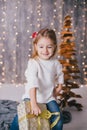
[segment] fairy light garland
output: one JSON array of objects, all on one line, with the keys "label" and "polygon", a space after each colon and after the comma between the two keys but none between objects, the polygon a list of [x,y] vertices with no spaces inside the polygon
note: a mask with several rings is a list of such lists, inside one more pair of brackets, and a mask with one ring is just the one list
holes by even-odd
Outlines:
[{"label": "fairy light garland", "polygon": [[[0,28],[1,28],[0,35],[0,66],[1,70],[0,79],[0,86],[4,83],[6,82],[6,68],[5,61],[6,49],[5,51],[6,46],[5,44],[8,37],[7,26],[8,26],[6,20],[8,16],[7,15],[7,0],[3,0],[4,4],[1,7],[0,11],[1,11]],[[82,15],[80,17],[79,21],[81,20],[83,22],[82,26],[82,37],[80,39],[79,47],[80,46],[78,51],[81,56],[82,60],[82,71],[84,80],[84,84],[85,83],[87,84],[87,52],[86,48],[87,44],[85,40],[86,34],[86,26],[87,20],[86,16],[87,12],[87,7],[86,9],[87,2],[84,0],[81,3],[83,8],[82,9]],[[18,75],[16,71],[17,66],[16,59],[17,57],[16,53],[16,49],[20,47],[20,43],[17,43],[16,39],[19,34],[18,29],[18,16],[17,12],[22,1],[20,0],[16,0],[15,5],[13,9],[14,10],[13,19],[13,28],[12,28],[14,32],[14,38],[12,40],[14,41],[12,41],[15,47],[12,49],[11,53],[12,59],[14,64],[13,65],[12,71],[14,76],[12,77],[11,78],[10,83],[15,84],[17,84],[17,81],[16,81],[19,75]],[[56,26],[55,25],[55,21],[57,24],[57,20],[58,20],[60,25],[62,25],[63,21],[62,20],[62,14],[58,14],[58,11],[62,12],[63,6],[65,5],[65,1],[63,0],[62,0],[62,4],[58,5],[58,0],[55,0],[53,3],[53,13],[52,20],[49,26],[53,28],[57,33],[58,35],[58,40],[60,37],[60,31],[62,30],[57,30]],[[44,6],[41,1],[42,0],[37,0],[37,15],[36,28],[38,29],[34,31],[36,31],[40,29],[41,28],[41,24],[44,20],[44,14],[42,14],[41,9],[42,11],[42,6]],[[27,57],[31,58],[31,50],[32,52],[31,43],[31,35],[30,28],[33,28],[33,26],[32,22],[31,22],[26,30],[26,35],[29,36],[28,48],[27,48],[29,52]],[[78,0],[75,0],[75,2],[73,7],[74,8],[69,11],[71,12],[67,12],[72,16],[72,21],[74,21],[73,17],[74,13],[74,10],[77,8],[78,4]],[[30,13],[28,9],[27,7],[26,9],[29,14],[27,12],[26,20],[27,21],[31,20],[30,19],[30,15],[33,15],[33,11],[32,9]],[[78,34],[79,27],[76,27],[74,30],[75,35],[77,32]],[[21,85],[21,81],[17,86],[17,87]],[[72,23],[73,28],[74,27],[74,23]],[[2,2],[1,0],[0,2]]]},{"label": "fairy light garland", "polygon": [[86,47],[87,49],[86,36],[86,23],[87,21],[86,16],[87,12],[86,5],[87,5],[86,1],[83,1],[84,7],[84,15],[82,16],[83,18],[84,23],[83,32],[82,34],[85,41],[84,43],[84,47],[85,51],[83,56],[82,59],[84,63],[85,61],[84,67],[83,65],[83,70],[85,70],[84,73],[84,79],[87,84],[87,59],[86,61],[87,57],[87,51]]},{"label": "fairy light garland", "polygon": [[[31,45],[32,47],[31,42],[32,37],[31,34],[30,29],[33,28],[33,24],[31,23],[30,22],[29,26],[26,31],[29,41],[28,39],[28,57],[27,55],[28,59],[31,57],[31,52],[32,50],[31,47],[32,49]],[[33,11],[31,7],[31,12],[27,7],[27,12],[26,21],[29,22],[30,21],[30,17],[31,15],[32,16],[34,12]],[[33,5],[32,4],[32,6],[33,6]],[[30,15],[29,14],[30,12]]]},{"label": "fairy light garland", "polygon": [[37,11],[37,28],[40,29],[41,25],[42,16],[41,9],[42,5],[41,7],[41,0],[38,0]]},{"label": "fairy light garland", "polygon": [[[63,19],[62,16],[63,18],[62,14],[62,10],[64,5],[64,1],[62,0],[60,1],[60,5],[59,7],[57,2],[58,0],[54,3],[56,7],[57,12],[56,10],[57,16],[56,20],[58,23],[58,25],[60,25],[57,31],[58,41],[59,44],[61,40],[61,31],[63,23]],[[55,21],[54,20],[54,22],[55,22]]]},{"label": "fairy light garland", "polygon": [[[0,53],[1,51],[0,56],[0,63],[1,71],[0,82],[0,86],[3,85],[1,84],[5,82],[5,68],[6,70],[5,65],[5,60],[4,62],[5,58],[4,60],[5,50],[4,46],[6,45],[4,45],[6,38],[6,28],[5,30],[6,26],[6,20],[5,22],[6,14],[6,8],[5,3],[3,7],[1,7],[1,12],[2,16],[1,21],[1,28],[0,41]],[[7,0],[3,1],[6,2],[6,1]]]},{"label": "fairy light garland", "polygon": [[80,52],[82,59],[82,68],[83,72],[84,82],[87,83],[87,69],[86,64],[87,66],[87,61],[86,60],[87,56],[86,45],[87,47],[85,39],[86,35],[85,37],[86,33],[86,27],[85,26],[87,21],[86,17],[85,17],[87,12],[85,11],[87,11],[86,8],[86,1],[83,1],[82,4],[84,6],[84,10],[83,8],[82,13],[83,13],[81,17],[81,21],[83,21],[82,35],[82,37],[80,47]]},{"label": "fairy light garland", "polygon": [[14,63],[13,68],[12,70],[14,75],[13,79],[11,79],[11,83],[14,84],[16,83],[16,79],[18,76],[16,73],[16,64],[17,66],[16,61],[16,47],[19,47],[19,44],[16,43],[16,36],[18,35],[17,24],[18,20],[17,19],[17,12],[18,6],[16,4],[14,8],[15,12],[13,16],[14,17],[13,24],[14,22],[13,26],[14,34],[15,34],[13,40],[14,46],[15,46],[13,51],[12,49],[12,58]]}]

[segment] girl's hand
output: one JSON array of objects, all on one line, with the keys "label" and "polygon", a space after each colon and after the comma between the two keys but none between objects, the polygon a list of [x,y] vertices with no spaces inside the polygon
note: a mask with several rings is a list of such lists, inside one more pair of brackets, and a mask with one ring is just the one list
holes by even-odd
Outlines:
[{"label": "girl's hand", "polygon": [[40,115],[41,111],[37,103],[36,98],[36,88],[32,88],[31,90],[30,88],[30,96],[31,108],[31,113],[37,116],[38,116],[39,113]]},{"label": "girl's hand", "polygon": [[32,104],[31,102],[31,114],[33,114],[37,116],[41,113],[41,111],[38,105],[36,104]]},{"label": "girl's hand", "polygon": [[53,92],[53,96],[56,98],[62,89],[62,85],[60,83],[58,86],[54,88]]},{"label": "girl's hand", "polygon": [[54,88],[53,92],[53,96],[56,98],[58,95],[57,88]]}]

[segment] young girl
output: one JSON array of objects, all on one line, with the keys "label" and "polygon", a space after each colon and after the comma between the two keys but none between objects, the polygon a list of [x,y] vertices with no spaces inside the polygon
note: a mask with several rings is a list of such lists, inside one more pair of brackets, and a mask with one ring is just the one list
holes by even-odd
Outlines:
[{"label": "young girl", "polygon": [[[56,98],[60,92],[62,88],[62,85],[64,81],[63,76],[62,67],[57,58],[56,59],[57,45],[57,41],[55,33],[53,30],[46,28],[48,29],[43,29],[39,31],[40,32],[34,34],[33,47],[33,54],[31,59],[29,60],[27,68],[25,72],[25,76],[27,81],[25,88],[25,94],[23,95],[23,99],[30,99],[32,111],[32,115],[33,114],[37,115],[41,113],[41,111],[37,103],[45,103],[47,107],[47,109],[51,112],[60,112],[60,109],[56,100]],[[58,123],[51,129],[53,130],[62,130],[63,128],[63,121],[61,113],[60,115],[60,119]],[[54,122],[57,117],[58,116],[54,115],[50,118],[50,123]],[[13,125],[13,127],[15,122],[16,122],[16,126],[15,130],[18,130],[17,117],[15,117]],[[10,129],[13,130],[15,129]]]}]

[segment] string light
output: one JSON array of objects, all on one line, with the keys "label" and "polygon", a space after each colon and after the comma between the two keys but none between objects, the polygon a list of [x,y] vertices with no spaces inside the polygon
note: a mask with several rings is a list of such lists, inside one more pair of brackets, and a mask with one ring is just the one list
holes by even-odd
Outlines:
[{"label": "string light", "polygon": [[[0,21],[1,25],[0,40],[0,61],[1,73],[0,86],[7,80],[6,77],[6,72],[7,70],[6,65],[4,61],[9,59],[5,59],[8,52],[11,47],[11,52],[10,56],[12,61],[13,61],[12,66],[12,75],[14,76],[10,77],[9,83],[17,84],[17,81],[19,77],[19,75],[17,71],[17,65],[18,67],[17,60],[17,52],[21,47],[21,43],[18,43],[21,41],[22,42],[22,37],[20,37],[21,40],[19,41],[18,37],[20,36],[20,29],[19,31],[21,25],[19,23],[19,6],[20,8],[23,1],[19,0],[15,1],[15,5],[13,7],[13,13],[12,18],[11,20],[6,18],[8,18],[9,13],[6,11],[8,10],[7,6],[9,1],[5,0],[4,0],[4,4],[2,5],[0,10],[1,14],[1,18]],[[72,19],[72,25],[75,35],[76,35],[79,37],[76,37],[76,42],[79,49],[77,50],[81,58],[81,72],[83,76],[84,82],[87,83],[87,59],[87,53],[86,49],[87,45],[86,40],[86,25],[87,21],[86,14],[87,13],[86,4],[87,4],[85,0],[81,1],[81,14],[79,17],[79,22],[83,23],[81,25],[80,23],[81,29],[78,24],[75,29],[75,20],[73,16],[74,16],[75,10],[79,7],[79,3],[78,0],[74,0],[76,1],[71,3],[74,5],[68,10],[65,11],[64,14],[62,14],[63,8],[64,7],[66,6],[65,1],[61,1],[59,6],[58,4],[58,0],[57,0],[53,2],[52,9],[51,21],[49,24],[50,27],[54,29],[57,35],[58,43],[60,43],[60,38],[62,26],[63,20],[63,15],[65,15],[68,13],[71,15]],[[27,23],[28,28],[26,28],[25,32],[26,34],[24,35],[28,36],[28,41],[30,42],[26,43],[23,43],[25,47],[25,44],[27,45],[27,53],[28,51],[27,57],[29,58],[31,57],[32,47],[31,41],[32,39],[31,32],[31,28],[33,28],[33,24],[31,20],[31,16],[34,15],[33,6],[32,4],[32,8],[30,11],[29,7],[26,7],[26,11],[27,12],[25,18],[28,24],[29,21],[29,27]],[[35,23],[36,28],[36,31],[40,29],[42,27],[42,23],[46,21],[44,21],[44,16],[42,13],[43,2],[41,0],[37,0],[36,10],[37,16]],[[15,36],[11,38],[11,31],[10,33],[7,29],[8,24],[9,24],[8,21],[11,21],[12,23],[12,25],[10,29],[13,29],[14,35]],[[83,31],[81,33],[81,37],[79,36],[78,35],[79,31]],[[11,45],[7,51],[6,48],[7,47],[8,47],[8,44],[12,44]],[[19,82],[19,85],[17,86],[22,86],[20,85],[22,81]],[[71,67],[74,68],[74,66]],[[22,31],[22,26],[21,28]],[[49,13],[48,11],[47,13]],[[7,43],[8,42],[10,43]]]},{"label": "string light", "polygon": [[37,28],[40,28],[41,26],[41,21],[42,17],[41,10],[41,2],[42,1],[38,0],[37,11]]}]

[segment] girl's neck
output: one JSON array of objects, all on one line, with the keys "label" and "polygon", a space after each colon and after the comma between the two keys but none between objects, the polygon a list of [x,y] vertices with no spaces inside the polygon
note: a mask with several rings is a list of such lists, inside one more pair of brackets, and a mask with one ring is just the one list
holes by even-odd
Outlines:
[{"label": "girl's neck", "polygon": [[53,59],[55,58],[53,57],[48,58],[50,59],[44,59],[38,56],[35,58],[38,59],[42,61],[49,61]]}]

